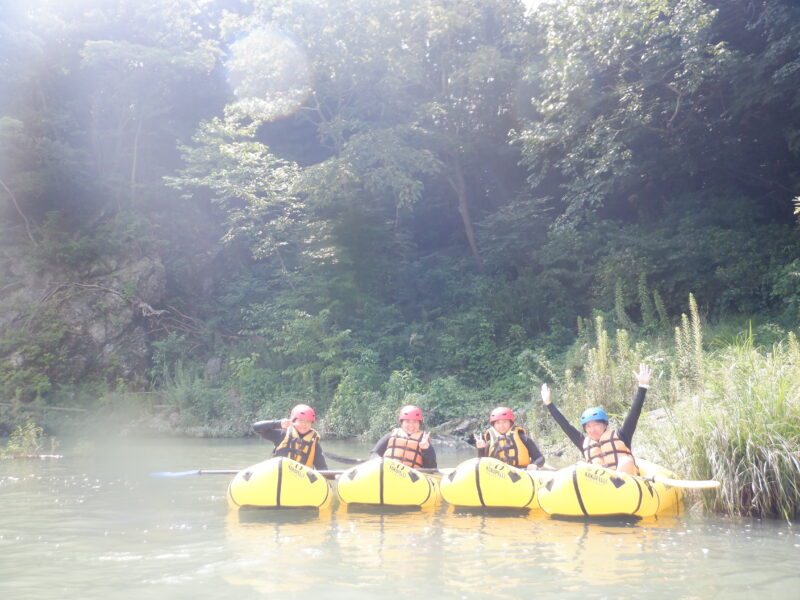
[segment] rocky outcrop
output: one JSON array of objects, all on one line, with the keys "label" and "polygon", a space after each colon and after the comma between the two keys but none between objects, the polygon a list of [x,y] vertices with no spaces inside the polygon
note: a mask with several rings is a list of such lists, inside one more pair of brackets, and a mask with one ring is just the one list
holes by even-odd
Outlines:
[{"label": "rocky outcrop", "polygon": [[33,262],[20,257],[6,258],[0,267],[0,374],[5,385],[2,393],[27,398],[36,392],[26,389],[26,373],[51,386],[89,379],[114,380],[121,377],[129,382],[142,378],[148,365],[148,334],[153,321],[167,311],[159,308],[164,299],[166,282],[164,266],[157,256],[132,256],[126,257],[110,257],[91,265],[82,275],[61,273],[37,268]]}]

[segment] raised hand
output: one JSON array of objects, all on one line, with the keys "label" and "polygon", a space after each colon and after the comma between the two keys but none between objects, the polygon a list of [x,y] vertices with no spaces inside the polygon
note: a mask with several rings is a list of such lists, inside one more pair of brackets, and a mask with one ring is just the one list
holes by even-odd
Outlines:
[{"label": "raised hand", "polygon": [[548,405],[552,403],[551,396],[551,392],[549,388],[546,383],[543,383],[541,390],[541,395],[544,405]]},{"label": "raised hand", "polygon": [[635,374],[637,381],[640,386],[645,386],[649,385],[652,376],[652,372],[648,365],[644,363],[640,363],[639,372]]}]

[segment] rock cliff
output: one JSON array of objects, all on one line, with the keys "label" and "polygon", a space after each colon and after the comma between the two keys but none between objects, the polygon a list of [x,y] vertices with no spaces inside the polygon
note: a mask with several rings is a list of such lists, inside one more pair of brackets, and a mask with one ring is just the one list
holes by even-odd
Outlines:
[{"label": "rock cliff", "polygon": [[26,257],[6,251],[0,259],[0,392],[7,398],[16,396],[26,401],[60,384],[91,380],[113,381],[120,377],[129,382],[143,379],[148,363],[148,333],[165,310],[159,308],[165,296],[165,268],[158,256],[129,254],[125,256],[104,257],[85,268],[79,273],[54,270]]}]

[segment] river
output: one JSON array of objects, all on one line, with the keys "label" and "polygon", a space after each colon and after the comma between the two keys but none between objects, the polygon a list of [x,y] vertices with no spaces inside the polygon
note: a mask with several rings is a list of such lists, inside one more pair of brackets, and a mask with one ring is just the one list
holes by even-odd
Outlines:
[{"label": "river", "polygon": [[[155,471],[241,468],[267,457],[270,444],[253,440],[120,440],[65,444],[59,460],[8,460],[0,462],[0,598],[26,600],[167,598],[171,599],[313,597],[329,599],[383,598],[654,598],[800,598],[800,531],[785,522],[731,519],[693,514],[635,523],[616,520],[590,523],[553,520],[537,512],[489,514],[443,506],[433,511],[351,511],[338,506],[320,515],[317,510],[229,511],[224,494],[230,475],[207,475],[165,479],[150,475]],[[330,452],[354,457],[367,455],[368,446],[343,442],[325,442]],[[440,465],[453,466],[469,456],[440,450]]]}]

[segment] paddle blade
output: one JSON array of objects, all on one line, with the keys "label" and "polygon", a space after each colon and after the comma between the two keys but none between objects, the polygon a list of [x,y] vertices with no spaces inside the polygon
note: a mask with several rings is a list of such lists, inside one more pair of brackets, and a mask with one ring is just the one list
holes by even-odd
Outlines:
[{"label": "paddle blade", "polygon": [[202,472],[199,470],[193,470],[195,471],[172,472],[153,472],[149,475],[153,477],[166,478],[174,478],[190,476],[194,475],[198,475]]},{"label": "paddle blade", "polygon": [[197,470],[177,472],[155,472],[151,473],[151,476],[165,478],[175,478],[198,475],[234,475],[240,472],[241,469],[204,470],[203,470]]},{"label": "paddle blade", "polygon": [[720,482],[715,480],[681,480],[658,476],[653,476],[650,479],[668,486],[689,489],[714,489],[720,487]]}]

